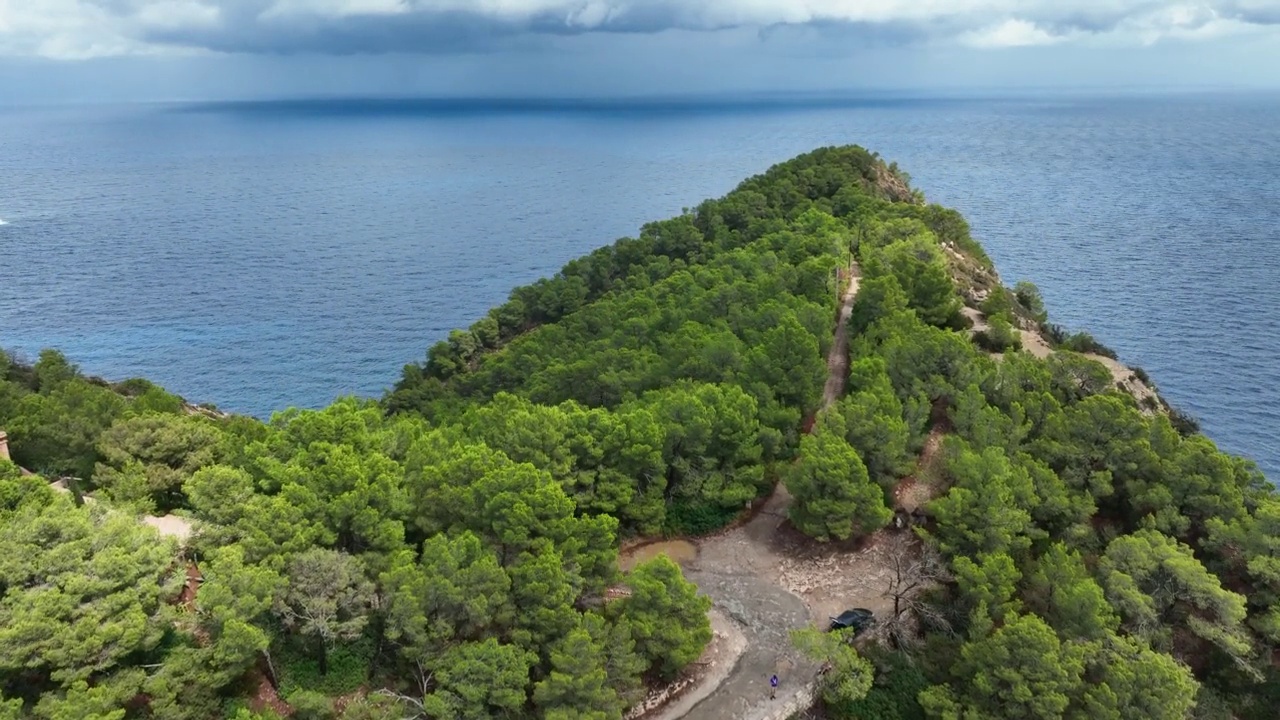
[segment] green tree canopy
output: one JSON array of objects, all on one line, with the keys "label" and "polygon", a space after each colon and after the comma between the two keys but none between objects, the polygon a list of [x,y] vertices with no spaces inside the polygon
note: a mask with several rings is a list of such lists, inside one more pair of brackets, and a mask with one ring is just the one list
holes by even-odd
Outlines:
[{"label": "green tree canopy", "polygon": [[315,639],[322,673],[326,671],[327,651],[337,642],[356,638],[362,634],[368,622],[370,609],[374,601],[374,586],[367,578],[358,560],[342,552],[320,548],[313,548],[294,557],[289,564],[285,587],[275,603],[275,610],[284,626],[292,632]]},{"label": "green tree canopy", "polygon": [[929,688],[921,694],[920,701],[930,716],[946,720],[967,720],[971,718],[1020,718],[1047,720],[1064,718],[1073,698],[1079,694],[1084,666],[1084,651],[1082,647],[1061,643],[1051,627],[1035,615],[1015,616],[988,636],[966,643],[961,652],[961,658],[953,670],[956,682]]},{"label": "green tree canopy", "polygon": [[822,701],[832,706],[843,706],[863,699],[871,688],[874,677],[874,669],[871,663],[859,655],[850,643],[850,629],[832,633],[824,633],[811,628],[791,632],[791,641],[807,657],[822,664],[824,671],[818,683]]},{"label": "green tree canopy", "polygon": [[800,457],[787,474],[787,486],[794,498],[789,510],[791,521],[803,532],[819,540],[846,539],[856,534],[866,534],[885,526],[892,517],[892,512],[885,506],[883,490],[868,478],[867,470],[857,452],[844,440],[843,421],[836,415],[821,419],[815,432],[802,438]]},{"label": "green tree canopy", "polygon": [[0,678],[26,677],[31,684],[49,683],[72,693],[75,683],[126,668],[128,660],[155,649],[172,623],[172,612],[166,601],[176,595],[182,574],[174,572],[176,548],[130,516],[96,507],[77,508],[64,496],[42,506],[23,506],[7,518],[0,539]]},{"label": "green tree canopy", "polygon": [[1212,644],[1243,665],[1254,653],[1251,641],[1243,625],[1246,615],[1245,598],[1222,587],[1220,581],[1195,558],[1191,548],[1154,530],[1141,530],[1131,535],[1119,537],[1110,543],[1099,563],[1099,570],[1108,600],[1120,613],[1124,626],[1142,637],[1186,652],[1189,648],[1179,648],[1172,633],[1173,627],[1183,627],[1200,640]]},{"label": "green tree canopy", "polygon": [[197,470],[216,462],[221,435],[215,426],[205,418],[193,416],[150,414],[117,420],[102,435],[97,447],[101,459],[94,470],[94,483],[105,490],[113,501],[139,504],[146,509],[167,512],[186,505],[182,486]]},{"label": "green tree canopy", "polygon": [[679,566],[665,556],[660,555],[637,566],[626,578],[625,583],[632,594],[610,606],[612,613],[625,618],[630,627],[636,651],[654,669],[668,677],[698,657],[711,638],[710,622],[707,616],[711,603],[709,598],[697,594],[697,588],[681,576]]}]

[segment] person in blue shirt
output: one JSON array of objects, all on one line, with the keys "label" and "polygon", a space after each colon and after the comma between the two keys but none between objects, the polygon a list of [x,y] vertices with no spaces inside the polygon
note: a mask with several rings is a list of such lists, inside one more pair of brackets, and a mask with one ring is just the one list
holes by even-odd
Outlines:
[{"label": "person in blue shirt", "polygon": [[775,673],[770,679],[771,692],[770,696],[771,700],[776,698],[776,694],[778,683],[778,677]]}]

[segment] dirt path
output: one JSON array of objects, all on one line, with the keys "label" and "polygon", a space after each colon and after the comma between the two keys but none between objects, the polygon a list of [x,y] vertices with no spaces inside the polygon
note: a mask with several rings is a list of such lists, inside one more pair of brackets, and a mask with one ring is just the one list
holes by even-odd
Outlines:
[{"label": "dirt path", "polygon": [[950,430],[949,423],[938,422],[933,425],[922,449],[915,472],[900,481],[893,494],[895,506],[909,513],[923,507],[936,496],[938,489],[930,484],[936,479],[942,458],[940,454],[944,437]]},{"label": "dirt path", "polygon": [[842,395],[847,378],[849,359],[847,350],[848,342],[848,322],[861,277],[860,270],[856,264],[851,264],[848,285],[843,296],[832,346],[829,352],[827,361],[828,375],[824,388],[821,406],[824,410]]},{"label": "dirt path", "polygon": [[[674,549],[687,577],[713,600],[713,618],[727,619],[734,627],[717,629],[717,639],[729,636],[728,649],[696,684],[664,709],[643,715],[648,720],[782,720],[812,703],[812,683],[818,668],[792,648],[789,631],[818,623],[847,606],[884,610],[883,584],[866,580],[880,575],[875,568],[865,567],[868,548],[826,546],[819,548],[784,525],[791,496],[781,483],[750,522],[723,534],[694,542],[692,554],[684,544]],[[828,362],[829,375],[823,391],[822,409],[829,406],[843,394],[848,364],[848,322],[858,287],[859,271],[853,265],[842,301]],[[776,699],[769,698],[769,678],[776,673],[781,680]],[[846,573],[845,564],[859,565],[859,573]],[[857,587],[845,586],[850,578]]]},{"label": "dirt path", "polygon": [[[714,609],[709,613],[714,638],[697,663],[701,666],[673,685],[652,694],[639,708],[634,708],[625,716],[625,720],[678,720],[688,714],[690,710],[711,695],[730,675],[747,646],[747,640],[736,622],[728,619],[719,611]],[[660,707],[655,711],[646,710],[654,707]],[[674,695],[675,701],[669,700]]]},{"label": "dirt path", "polygon": [[[173,515],[164,516],[144,516],[140,518],[142,522],[157,529],[161,535],[175,538],[181,545],[186,543],[193,531],[193,525],[191,521],[185,518]],[[50,483],[50,487],[56,491],[63,493],[70,493],[66,480],[60,479]],[[86,503],[93,503],[97,502],[95,498],[86,495],[81,498]]]}]

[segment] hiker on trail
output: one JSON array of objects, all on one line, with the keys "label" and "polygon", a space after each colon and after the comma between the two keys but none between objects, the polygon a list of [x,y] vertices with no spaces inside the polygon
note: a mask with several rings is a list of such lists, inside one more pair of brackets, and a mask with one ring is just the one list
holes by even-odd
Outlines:
[{"label": "hiker on trail", "polygon": [[773,674],[770,679],[771,692],[770,696],[771,700],[776,698],[776,694],[778,683],[778,678],[776,674]]}]

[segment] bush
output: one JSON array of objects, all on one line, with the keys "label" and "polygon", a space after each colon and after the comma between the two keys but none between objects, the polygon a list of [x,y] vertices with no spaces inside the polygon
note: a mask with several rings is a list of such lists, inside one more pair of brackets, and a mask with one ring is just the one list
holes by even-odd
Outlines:
[{"label": "bush", "polygon": [[305,690],[298,690],[287,696],[286,700],[294,711],[291,717],[297,720],[331,720],[336,716],[333,700],[323,694]]},{"label": "bush", "polygon": [[237,694],[233,697],[228,697],[223,700],[220,707],[222,720],[285,720],[285,718],[270,707],[264,707],[260,710],[256,711],[252,709],[252,697],[256,694],[257,688],[256,683],[249,683],[245,677],[236,685],[227,689]]},{"label": "bush", "polygon": [[917,665],[903,653],[875,654],[870,657],[877,664],[877,674],[871,690],[863,699],[850,703],[827,707],[828,714],[837,720],[925,720],[926,715],[916,699],[919,693],[931,684]]},{"label": "bush", "polygon": [[1117,360],[1117,354],[1112,350],[1098,341],[1085,331],[1064,338],[1061,344],[1063,349],[1084,354],[1093,354]]},{"label": "bush", "polygon": [[988,352],[1001,353],[1011,350],[1021,349],[1022,345],[1020,338],[1009,321],[1000,315],[991,319],[989,329],[974,334],[974,342],[980,347]]},{"label": "bush", "polygon": [[1019,305],[1028,312],[1035,321],[1043,325],[1047,322],[1047,313],[1038,287],[1028,281],[1020,281],[1015,285],[1014,296]]},{"label": "bush", "polygon": [[676,500],[667,508],[664,529],[665,534],[670,535],[693,536],[706,534],[725,527],[738,516],[740,509],[696,501]]},{"label": "bush", "polygon": [[115,384],[113,389],[120,394],[130,398],[139,396],[157,386],[145,379],[141,378],[131,378]]},{"label": "bush", "polygon": [[1202,686],[1196,697],[1196,706],[1192,713],[1193,720],[1231,720],[1236,717],[1227,701],[1212,689],[1208,687]]},{"label": "bush", "polygon": [[1184,437],[1200,433],[1200,423],[1191,415],[1177,408],[1169,407],[1168,412],[1170,421],[1176,431]]},{"label": "bush", "polygon": [[238,704],[232,705],[224,712],[223,717],[226,720],[284,720],[281,716],[268,708],[260,712],[256,712],[250,709],[246,703],[239,701]]},{"label": "bush", "polygon": [[996,339],[992,337],[988,331],[980,331],[974,334],[973,339],[975,344],[986,352],[995,353],[1003,353],[1007,348]]},{"label": "bush", "polygon": [[998,286],[993,289],[985,300],[980,304],[979,308],[983,314],[989,317],[994,317],[1000,315],[1006,315],[1012,313],[1013,307],[1009,292],[1005,287]]},{"label": "bush", "polygon": [[1134,375],[1139,380],[1148,386],[1152,385],[1151,379],[1145,369],[1135,366],[1130,368]]},{"label": "bush", "polygon": [[1068,335],[1065,329],[1059,325],[1047,323],[1041,323],[1041,333],[1048,344],[1055,349],[1061,347],[1067,339]]},{"label": "bush", "polygon": [[273,653],[278,673],[279,687],[282,695],[290,696],[300,691],[315,691],[331,697],[353,692],[366,682],[374,653],[374,641],[366,635],[355,642],[335,646],[328,654],[328,674],[321,674],[318,660],[310,649],[290,643]]},{"label": "bush", "polygon": [[962,313],[957,311],[948,317],[942,327],[959,332],[964,332],[970,330],[973,325],[973,321]]}]

